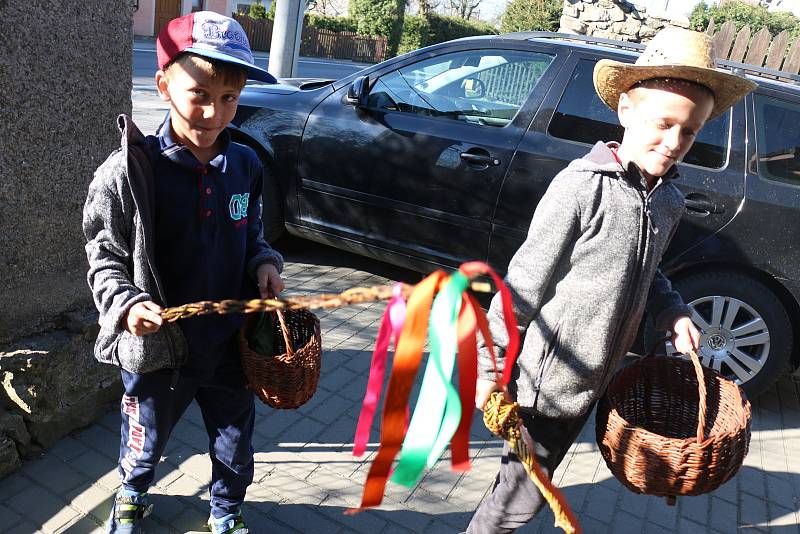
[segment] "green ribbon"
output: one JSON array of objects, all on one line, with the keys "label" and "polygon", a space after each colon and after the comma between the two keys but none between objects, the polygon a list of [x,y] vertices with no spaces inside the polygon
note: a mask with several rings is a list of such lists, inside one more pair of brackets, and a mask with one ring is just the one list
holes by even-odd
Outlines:
[{"label": "green ribbon", "polygon": [[430,468],[438,460],[458,427],[462,410],[458,393],[451,382],[456,359],[457,337],[457,320],[462,301],[462,294],[469,286],[469,280],[463,273],[456,271],[437,295],[432,305],[429,329],[430,352],[417,401],[401,451],[399,462],[391,478],[393,482],[411,487],[419,480],[426,465]]}]

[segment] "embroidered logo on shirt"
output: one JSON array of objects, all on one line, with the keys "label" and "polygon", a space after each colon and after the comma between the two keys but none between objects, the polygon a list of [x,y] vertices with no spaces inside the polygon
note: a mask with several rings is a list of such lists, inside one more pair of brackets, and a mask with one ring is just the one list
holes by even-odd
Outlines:
[{"label": "embroidered logo on shirt", "polygon": [[244,194],[238,194],[232,195],[229,204],[229,210],[230,216],[234,221],[238,221],[244,218],[246,219],[249,202],[249,192]]}]

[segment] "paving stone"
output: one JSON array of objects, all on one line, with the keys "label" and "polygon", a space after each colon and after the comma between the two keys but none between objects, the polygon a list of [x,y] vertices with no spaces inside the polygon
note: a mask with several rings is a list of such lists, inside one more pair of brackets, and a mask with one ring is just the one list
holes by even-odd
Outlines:
[{"label": "paving stone", "polygon": [[317,507],[298,504],[282,504],[277,506],[271,514],[271,517],[280,522],[289,525],[296,525],[300,527],[305,534],[333,534],[342,531],[342,526],[334,522],[325,515],[317,511]]},{"label": "paving stone", "polygon": [[71,436],[66,436],[48,450],[48,455],[54,455],[62,460],[67,462],[88,451],[85,445]]},{"label": "paving stone", "polygon": [[112,506],[112,502],[115,494],[107,489],[96,485],[88,485],[90,486],[80,488],[71,498],[69,504],[85,516],[89,516],[102,523],[108,516]]},{"label": "paving stone", "polygon": [[57,494],[65,493],[83,483],[86,479],[85,475],[73,469],[57,456],[46,455],[42,458],[32,461],[26,462],[23,466],[21,471],[26,476]]},{"label": "paving stone", "polygon": [[585,517],[580,520],[582,527],[586,533],[611,533],[610,525],[590,517]]},{"label": "paving stone", "polygon": [[738,482],[735,477],[716,489],[715,491],[709,494],[710,495],[727,501],[731,503],[736,503],[738,496]]},{"label": "paving stone", "polygon": [[679,517],[678,524],[676,532],[683,534],[707,534],[708,530],[705,523],[701,524],[693,521],[685,517]]},{"label": "paving stone", "polygon": [[621,494],[619,504],[619,508],[629,514],[639,518],[643,518],[646,517],[648,502],[648,497],[643,495],[634,493],[626,489]]},{"label": "paving stone", "polygon": [[616,510],[616,505],[619,495],[616,491],[612,491],[602,486],[597,485],[588,490],[587,503],[582,512],[588,516],[598,520],[605,524],[610,524],[613,516]]},{"label": "paving stone", "polygon": [[325,489],[314,486],[305,481],[276,471],[276,472],[260,481],[258,485],[282,496],[285,501],[293,504],[314,505],[318,505],[327,499],[330,494]]},{"label": "paving stone", "polygon": [[90,518],[78,516],[72,522],[66,525],[57,532],[67,532],[70,534],[100,534],[104,532],[103,523],[99,524]]},{"label": "paving stone", "polygon": [[183,511],[186,506],[182,500],[177,495],[163,492],[160,488],[151,488],[149,494],[150,501],[153,505],[152,517],[166,524],[171,524]]},{"label": "paving stone", "polygon": [[[799,534],[800,534],[800,519],[797,508],[789,509],[785,508],[769,503],[769,523],[770,527],[788,527],[792,526],[796,528]],[[780,532],[776,529],[773,529],[777,532]]]},{"label": "paving stone", "polygon": [[739,508],[740,526],[750,526],[767,525],[769,520],[767,502],[762,499],[750,496],[742,497]]},{"label": "paving stone", "polygon": [[302,422],[288,427],[279,437],[280,443],[303,444],[316,441],[317,436],[325,430],[327,426],[308,418],[303,418]]},{"label": "paving stone", "polygon": [[[32,484],[7,501],[6,505],[17,513],[41,526],[43,524],[51,519],[67,506],[66,502],[58,498],[49,492],[43,487],[36,484]],[[71,519],[75,515],[69,511],[65,514]],[[63,519],[62,524],[67,521]]]},{"label": "paving stone", "polygon": [[376,511],[379,517],[391,523],[401,526],[409,531],[417,533],[425,533],[429,532],[428,527],[431,523],[431,518],[426,514],[406,509],[403,505],[392,503],[385,503],[381,505],[380,510]]},{"label": "paving stone", "polygon": [[[270,408],[267,416],[259,418],[256,422],[254,430],[255,434],[264,438],[268,438],[271,440],[279,435],[289,427],[297,422],[298,418],[297,414],[292,410],[275,410]],[[262,445],[255,450],[263,450],[266,448]],[[266,443],[266,440],[262,439],[261,444]],[[254,442],[257,440],[254,437]]]},{"label": "paving stone", "polygon": [[729,502],[720,499],[716,497],[711,497],[711,524],[715,530],[726,533],[731,533],[736,531],[737,527],[737,507]]},{"label": "paving stone", "polygon": [[212,469],[210,457],[206,454],[196,454],[184,459],[179,466],[179,470],[183,473],[188,475],[203,483],[208,483],[211,478],[211,469]]},{"label": "paving stone", "polygon": [[647,523],[642,531],[647,534],[674,534],[679,531],[672,529],[668,529],[658,524],[651,523]]},{"label": "paving stone", "polygon": [[18,524],[8,530],[3,534],[38,534],[43,532],[39,526],[29,521],[25,521]]},{"label": "paving stone", "polygon": [[182,419],[174,429],[170,437],[170,441],[178,440],[197,450],[204,452],[208,451],[209,436],[205,429]]},{"label": "paving stone", "polygon": [[119,457],[120,434],[119,427],[114,431],[108,429],[100,425],[93,425],[75,434],[74,438],[81,442],[85,446],[97,451],[109,459],[117,461]]},{"label": "paving stone", "polygon": [[351,507],[348,503],[335,497],[331,497],[318,507],[317,510],[336,523],[342,525],[344,532],[352,533],[373,534],[384,532],[387,525],[387,521],[381,517],[379,512],[372,510],[363,511],[355,515],[345,515],[344,511]]},{"label": "paving stone", "polygon": [[119,404],[115,405],[115,406],[99,419],[96,422],[112,432],[116,433],[120,432],[121,424],[121,417]]},{"label": "paving stone", "polygon": [[614,517],[614,522],[609,528],[609,532],[613,532],[621,534],[630,533],[641,533],[645,522],[642,517],[628,514],[623,507],[621,511]]},{"label": "paving stone", "polygon": [[206,527],[209,515],[208,511],[204,512],[194,507],[189,506],[184,508],[175,519],[170,522],[171,526],[180,532],[201,531],[206,533],[209,531]]},{"label": "paving stone", "polygon": [[677,520],[678,510],[678,506],[668,506],[664,498],[648,497],[649,500],[646,519],[651,523],[655,523],[668,529],[674,530]]},{"label": "paving stone", "polygon": [[5,532],[15,525],[23,521],[23,516],[18,513],[10,508],[4,505],[0,505],[0,532]]},{"label": "paving stone", "polygon": [[32,482],[24,476],[18,471],[8,475],[0,480],[0,503],[5,502],[24,490],[29,487]]},{"label": "paving stone", "polygon": [[306,407],[301,408],[300,412],[323,424],[329,424],[340,417],[343,414],[347,414],[354,410],[355,403],[352,400],[346,399],[334,394],[325,397],[318,403],[306,409]]},{"label": "paving stone", "polygon": [[320,382],[320,386],[328,391],[333,393],[351,386],[355,379],[355,373],[345,367],[340,367],[325,377],[321,378]]},{"label": "paving stone", "polygon": [[706,524],[710,515],[710,498],[707,494],[698,496],[688,496],[680,497],[677,503],[680,515],[684,518],[702,524]]}]

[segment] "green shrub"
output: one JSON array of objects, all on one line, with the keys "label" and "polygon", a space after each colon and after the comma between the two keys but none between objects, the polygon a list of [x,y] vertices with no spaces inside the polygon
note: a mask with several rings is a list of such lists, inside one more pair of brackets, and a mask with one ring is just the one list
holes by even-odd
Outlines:
[{"label": "green shrub", "polygon": [[[256,0],[255,2],[250,5],[247,15],[251,18],[256,19],[263,19],[268,18],[266,9],[260,0]],[[276,1],[272,1],[272,5],[274,5]]]},{"label": "green shrub", "polygon": [[430,28],[427,18],[422,16],[413,16],[407,15],[404,19],[403,30],[398,48],[398,55],[406,53],[423,47],[427,45],[429,36]]},{"label": "green shrub", "polygon": [[560,24],[560,19],[563,9],[563,0],[511,0],[508,5],[501,19],[501,32],[536,31],[534,30],[556,31]]},{"label": "green shrub", "polygon": [[357,33],[357,24],[352,18],[346,17],[338,17],[316,14],[307,14],[303,26],[312,27],[318,29],[324,29],[336,32],[341,32],[343,31]]},{"label": "green shrub", "polygon": [[428,17],[429,33],[427,44],[429,45],[464,37],[482,35],[495,35],[499,32],[495,27],[487,23],[476,21],[466,20],[458,17],[443,16],[433,13]]},{"label": "green shrub", "polygon": [[387,58],[396,55],[402,31],[405,0],[349,0],[349,14],[357,26],[357,33],[361,35],[387,37]]},{"label": "green shrub", "polygon": [[765,27],[774,35],[786,29],[792,38],[800,34],[800,19],[788,12],[779,11],[771,13],[766,7],[759,5],[752,5],[739,1],[734,0],[719,6],[708,6],[703,2],[698,3],[693,9],[689,16],[691,26],[699,31],[704,31],[708,26],[709,22],[713,18],[717,28],[725,22],[730,21],[734,23],[737,31],[746,25],[750,26],[750,30],[754,33]]}]

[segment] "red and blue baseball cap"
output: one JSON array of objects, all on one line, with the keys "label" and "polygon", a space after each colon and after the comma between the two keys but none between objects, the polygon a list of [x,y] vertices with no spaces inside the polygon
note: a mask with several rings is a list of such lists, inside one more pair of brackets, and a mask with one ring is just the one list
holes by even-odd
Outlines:
[{"label": "red and blue baseball cap", "polygon": [[211,59],[242,66],[248,73],[248,78],[267,83],[277,83],[277,79],[265,70],[256,66],[246,34],[239,22],[229,17],[210,11],[198,11],[172,20],[162,29],[157,38],[157,54],[158,66],[161,70],[180,54],[187,52]]}]

